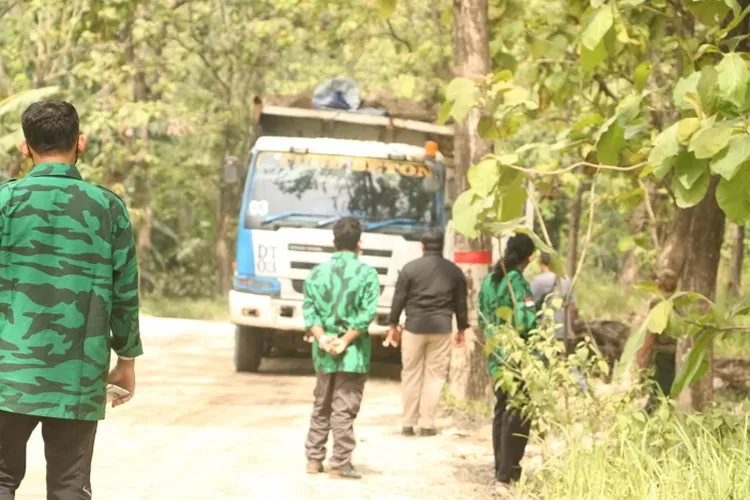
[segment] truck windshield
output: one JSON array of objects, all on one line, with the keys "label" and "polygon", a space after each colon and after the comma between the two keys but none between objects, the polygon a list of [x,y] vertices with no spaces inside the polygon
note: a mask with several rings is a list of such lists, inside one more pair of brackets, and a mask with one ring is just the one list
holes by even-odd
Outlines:
[{"label": "truck windshield", "polygon": [[[422,163],[392,160],[297,153],[262,152],[257,157],[250,175],[251,187],[246,227],[259,229],[272,220],[274,224],[289,225],[325,226],[327,220],[341,216],[353,216],[363,219],[382,232],[402,232],[410,226],[427,226],[434,222],[434,195],[423,188],[424,178],[433,174]],[[400,223],[386,223],[398,219]]]}]

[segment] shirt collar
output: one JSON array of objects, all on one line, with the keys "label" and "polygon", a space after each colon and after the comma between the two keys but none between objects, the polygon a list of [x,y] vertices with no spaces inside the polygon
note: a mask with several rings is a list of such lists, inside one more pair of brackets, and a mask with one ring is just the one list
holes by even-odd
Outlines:
[{"label": "shirt collar", "polygon": [[337,251],[333,254],[333,258],[339,260],[356,260],[358,257],[356,253],[349,251]]},{"label": "shirt collar", "polygon": [[49,163],[43,163],[36,165],[28,175],[30,177],[44,177],[48,176],[61,177],[68,177],[80,180],[82,180],[82,177],[78,169],[74,166],[69,164],[48,162]]},{"label": "shirt collar", "polygon": [[441,258],[443,254],[442,250],[424,250],[423,253],[424,256],[441,256]]}]

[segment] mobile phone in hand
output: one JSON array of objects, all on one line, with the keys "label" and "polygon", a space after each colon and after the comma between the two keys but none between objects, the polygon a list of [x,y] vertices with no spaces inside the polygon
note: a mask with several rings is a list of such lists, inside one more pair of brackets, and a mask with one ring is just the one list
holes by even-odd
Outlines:
[{"label": "mobile phone in hand", "polygon": [[112,384],[108,384],[106,388],[107,402],[108,404],[116,400],[129,395],[130,393],[129,391],[121,387]]}]

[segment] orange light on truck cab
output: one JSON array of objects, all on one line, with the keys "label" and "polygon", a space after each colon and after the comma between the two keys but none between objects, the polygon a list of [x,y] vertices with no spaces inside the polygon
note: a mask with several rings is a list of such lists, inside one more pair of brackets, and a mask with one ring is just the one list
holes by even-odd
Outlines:
[{"label": "orange light on truck cab", "polygon": [[436,156],[436,155],[438,151],[438,146],[437,142],[433,141],[427,141],[425,145],[425,155],[428,156],[432,157]]}]

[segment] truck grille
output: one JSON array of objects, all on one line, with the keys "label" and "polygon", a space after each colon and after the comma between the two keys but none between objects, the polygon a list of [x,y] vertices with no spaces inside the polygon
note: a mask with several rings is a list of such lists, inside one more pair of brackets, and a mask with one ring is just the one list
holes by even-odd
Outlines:
[{"label": "truck grille", "polygon": [[[315,263],[294,261],[290,263],[291,268],[293,269],[310,270],[319,264]],[[388,274],[388,269],[383,267],[374,267],[378,274],[384,276]]]},{"label": "truck grille", "polygon": [[[311,245],[301,244],[288,244],[288,250],[293,251],[307,252],[324,253],[334,253],[335,251],[334,247],[330,246]],[[363,249],[360,253],[364,256],[382,257],[389,258],[392,256],[392,250],[368,249]]]},{"label": "truck grille", "polygon": [[[292,286],[295,292],[299,293],[300,294],[304,294],[304,280],[298,279],[293,279],[292,282]],[[382,284],[380,287],[380,292],[381,296],[384,290],[384,286]]]}]

